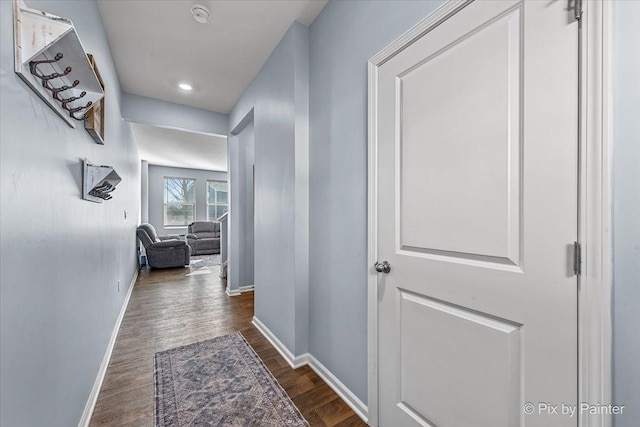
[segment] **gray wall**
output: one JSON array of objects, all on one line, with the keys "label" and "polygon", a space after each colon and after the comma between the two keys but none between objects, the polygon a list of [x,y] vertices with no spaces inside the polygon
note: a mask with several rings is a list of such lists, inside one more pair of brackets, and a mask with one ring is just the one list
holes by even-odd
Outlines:
[{"label": "gray wall", "polygon": [[183,234],[187,233],[187,227],[176,227],[164,228],[164,177],[170,177],[189,178],[196,179],[196,189],[195,193],[196,201],[196,221],[206,221],[207,212],[206,195],[206,184],[207,180],[227,181],[228,177],[227,172],[222,172],[193,169],[177,168],[154,165],[149,165],[148,170],[148,195],[149,205],[148,209],[149,217],[149,221],[155,228],[159,235],[174,234]]},{"label": "gray wall", "polygon": [[127,93],[122,93],[122,114],[124,119],[131,122],[192,131],[226,136],[228,131],[228,115],[160,100]]},{"label": "gray wall", "polygon": [[295,288],[295,341],[294,355],[298,355],[308,352],[309,338],[309,209],[309,98],[309,29],[297,23],[292,28],[297,33],[293,41],[294,61],[294,112],[295,116],[294,129],[295,135],[294,158],[294,213],[295,217],[294,230],[295,258],[294,262]]},{"label": "gray wall", "polygon": [[[78,424],[93,385],[130,283],[137,269],[135,232],[140,205],[140,162],[129,125],[121,120],[119,84],[96,4],[92,1],[30,1],[29,6],[72,19],[87,51],[95,56],[107,88],[105,145],[97,145],[79,122],[74,130],[57,116],[13,71],[13,24],[12,1],[0,2],[0,295],[0,426],[73,426]],[[81,159],[86,157],[95,163],[113,165],[122,179],[111,200],[98,204],[81,199],[82,173]],[[117,284],[119,279],[122,285],[118,293]],[[124,219],[125,208],[129,215]]]},{"label": "gray wall", "polygon": [[245,277],[244,282],[248,284],[240,286],[250,286],[254,284],[254,175],[254,151],[255,147],[254,142],[253,123],[242,132],[247,132],[247,140],[245,145],[244,166],[244,180],[246,191],[244,192],[245,206],[246,208],[243,217],[246,233],[245,231],[244,247],[243,251],[247,260],[245,264],[246,268],[244,272]]},{"label": "gray wall", "polygon": [[237,290],[242,287],[254,285],[254,199],[253,176],[254,154],[254,126],[252,121],[236,135],[229,137],[229,155],[233,162],[230,166],[231,204],[230,215],[230,233],[231,237],[228,277],[227,287],[231,290]]},{"label": "gray wall", "polygon": [[640,1],[619,1],[614,4],[614,45],[613,68],[614,114],[614,158],[613,162],[614,186],[614,347],[614,403],[627,405],[623,414],[614,418],[616,427],[636,427],[640,418],[640,120]]},{"label": "gray wall", "polygon": [[[255,149],[255,282],[255,314],[293,354],[301,354],[307,351],[308,326],[306,313],[300,313],[308,303],[306,291],[298,291],[306,286],[308,272],[295,270],[306,263],[299,258],[307,257],[308,242],[304,237],[308,230],[304,230],[305,221],[297,222],[295,216],[296,208],[306,204],[308,210],[308,191],[295,191],[306,184],[299,179],[308,171],[297,171],[296,154],[308,140],[300,129],[300,120],[307,120],[296,113],[296,104],[304,101],[304,91],[308,92],[308,80],[303,76],[301,82],[296,80],[296,73],[305,73],[304,65],[308,54],[306,42],[308,35],[308,28],[296,22],[290,28],[256,77],[229,114],[229,122],[232,135],[244,128],[248,117],[253,116]],[[239,150],[231,150],[230,165],[238,164],[239,160],[234,160],[233,156],[239,155]],[[297,276],[305,278],[303,283],[296,283]],[[232,245],[239,240],[231,234]]]},{"label": "gray wall", "polygon": [[141,160],[141,197],[140,222],[145,223],[149,222],[149,186],[148,179],[149,165],[146,160]]},{"label": "gray wall", "polygon": [[392,1],[331,1],[310,27],[310,224],[310,298],[310,352],[366,404],[367,398],[367,327],[366,323],[367,247],[367,60],[435,9],[442,2]]}]

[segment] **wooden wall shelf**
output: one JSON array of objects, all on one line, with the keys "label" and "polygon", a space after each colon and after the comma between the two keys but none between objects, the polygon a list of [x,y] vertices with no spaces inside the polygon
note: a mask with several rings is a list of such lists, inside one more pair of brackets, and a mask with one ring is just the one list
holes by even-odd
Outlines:
[{"label": "wooden wall shelf", "polygon": [[104,96],[104,92],[71,21],[67,19],[34,9],[28,8],[22,0],[14,0],[15,71],[41,99],[72,127],[76,127],[76,121],[84,121],[87,111]]}]

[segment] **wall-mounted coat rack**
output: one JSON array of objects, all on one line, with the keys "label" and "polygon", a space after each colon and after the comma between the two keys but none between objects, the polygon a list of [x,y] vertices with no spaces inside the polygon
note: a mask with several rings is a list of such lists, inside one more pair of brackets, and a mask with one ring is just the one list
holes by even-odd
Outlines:
[{"label": "wall-mounted coat rack", "polygon": [[71,126],[75,128],[75,121],[84,120],[90,107],[104,96],[104,92],[76,32],[73,24],[70,20],[27,7],[22,0],[14,0],[15,72],[59,115]]},{"label": "wall-mounted coat rack", "polygon": [[91,164],[88,159],[84,159],[83,184],[83,199],[95,202],[100,203],[104,200],[108,200],[112,198],[110,193],[114,191],[116,187],[121,181],[120,177],[111,166],[97,165]]}]

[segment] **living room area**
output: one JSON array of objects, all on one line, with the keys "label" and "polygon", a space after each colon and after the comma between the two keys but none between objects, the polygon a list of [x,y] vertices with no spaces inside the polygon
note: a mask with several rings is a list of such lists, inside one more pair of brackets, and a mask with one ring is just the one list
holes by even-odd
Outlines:
[{"label": "living room area", "polygon": [[[140,190],[140,225],[137,230],[139,245],[139,266],[150,268],[169,268],[189,266],[193,268],[220,266],[219,275],[226,280],[228,276],[227,266],[229,258],[233,258],[231,278],[227,283],[227,294],[236,295],[253,289],[254,194],[255,169],[253,154],[253,134],[251,129],[243,130],[241,140],[232,136],[235,164],[230,173],[228,139],[225,135],[164,127],[131,122],[131,126],[141,159]],[[229,179],[233,175],[236,191],[231,195]],[[233,213],[229,212],[232,196],[237,207]]]},{"label": "living room area", "polygon": [[[168,268],[201,264],[216,266],[222,264],[223,249],[221,243],[221,223],[229,209],[228,189],[227,136],[192,132],[186,130],[132,123],[132,129],[141,159],[141,216],[137,234],[139,241],[139,262],[141,267]],[[175,240],[182,242],[175,247],[171,246]]]}]

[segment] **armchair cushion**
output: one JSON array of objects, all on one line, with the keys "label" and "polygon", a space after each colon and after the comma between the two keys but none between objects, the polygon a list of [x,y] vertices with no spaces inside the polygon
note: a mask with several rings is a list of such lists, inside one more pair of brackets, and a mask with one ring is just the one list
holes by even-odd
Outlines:
[{"label": "armchair cushion", "polygon": [[155,249],[172,248],[177,247],[184,246],[188,243],[182,240],[173,239],[169,240],[165,240],[153,243],[148,249]]},{"label": "armchair cushion", "polygon": [[206,238],[218,238],[220,237],[220,233],[218,232],[199,232],[196,234],[192,234],[190,235],[194,237],[193,238],[201,239]]},{"label": "armchair cushion", "polygon": [[157,234],[154,227],[150,224],[145,223],[138,225],[137,231],[137,235],[140,240],[145,248],[157,241],[159,241]]},{"label": "armchair cushion", "polygon": [[188,226],[188,231],[190,234],[213,233],[220,232],[220,222],[202,221],[194,222]]}]

